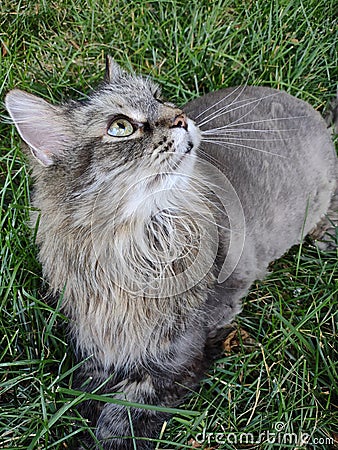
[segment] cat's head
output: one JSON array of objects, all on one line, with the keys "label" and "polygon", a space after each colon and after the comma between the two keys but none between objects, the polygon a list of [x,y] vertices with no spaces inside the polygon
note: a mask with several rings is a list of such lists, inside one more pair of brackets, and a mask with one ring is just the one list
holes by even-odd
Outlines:
[{"label": "cat's head", "polygon": [[7,109],[20,135],[33,154],[39,177],[43,177],[47,186],[49,177],[53,178],[53,185],[58,178],[61,191],[65,185],[69,193],[79,196],[114,184],[120,188],[125,185],[128,190],[133,183],[166,189],[190,174],[193,169],[195,152],[200,142],[200,131],[183,112],[172,104],[161,100],[159,87],[148,79],[126,73],[108,56],[104,83],[84,101],[71,101],[62,105],[55,106],[38,97],[16,89],[9,92],[5,101]]}]

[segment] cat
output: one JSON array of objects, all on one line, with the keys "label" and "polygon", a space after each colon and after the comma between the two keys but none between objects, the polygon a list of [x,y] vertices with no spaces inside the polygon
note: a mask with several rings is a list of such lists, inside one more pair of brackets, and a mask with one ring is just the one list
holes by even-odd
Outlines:
[{"label": "cat", "polygon": [[[311,232],[315,238],[332,233],[337,222],[337,159],[329,130],[321,116],[308,104],[284,92],[264,87],[243,86],[221,90],[193,100],[181,109],[163,99],[158,85],[149,79],[126,72],[108,56],[104,83],[85,100],[53,105],[38,97],[16,89],[9,92],[5,100],[7,109],[28,151],[35,184],[32,203],[41,213],[32,212],[32,225],[39,221],[37,242],[44,275],[54,296],[62,295],[64,312],[70,317],[70,336],[78,359],[84,361],[77,373],[76,386],[87,391],[99,388],[99,393],[115,392],[115,399],[139,404],[174,407],[196,386],[207,369],[226,328],[241,311],[241,301],[254,281],[266,275],[268,265]],[[168,413],[138,407],[127,408],[120,404],[87,401],[79,409],[96,430],[99,446],[89,441],[80,448],[127,449],[152,449]],[[326,245],[335,245],[328,237]]]}]

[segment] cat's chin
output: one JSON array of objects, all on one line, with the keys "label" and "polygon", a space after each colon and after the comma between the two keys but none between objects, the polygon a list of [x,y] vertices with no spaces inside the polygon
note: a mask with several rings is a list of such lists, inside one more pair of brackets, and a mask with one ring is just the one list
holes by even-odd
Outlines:
[{"label": "cat's chin", "polygon": [[176,187],[183,188],[189,184],[189,178],[193,175],[197,154],[197,150],[201,141],[201,133],[199,129],[191,119],[187,118],[187,129],[175,129],[171,131],[171,137],[174,144],[174,151],[164,152],[159,166],[153,166],[157,172],[150,178],[149,188],[150,190],[155,187],[165,189],[172,189]]},{"label": "cat's chin", "polygon": [[167,198],[170,198],[172,191],[183,190],[189,187],[190,179],[194,176],[194,172],[196,157],[195,149],[192,149],[188,152],[183,154],[173,154],[174,164],[171,164],[170,170],[165,171],[155,174],[151,177],[149,177],[149,181],[147,185],[147,190],[148,194],[156,192],[166,193]]}]

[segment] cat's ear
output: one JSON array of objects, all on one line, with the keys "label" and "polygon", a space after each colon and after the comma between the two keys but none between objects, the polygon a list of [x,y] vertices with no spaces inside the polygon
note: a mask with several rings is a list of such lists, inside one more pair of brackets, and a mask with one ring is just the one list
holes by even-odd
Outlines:
[{"label": "cat's ear", "polygon": [[20,90],[14,89],[8,93],[5,99],[5,105],[22,139],[27,143],[36,159],[44,166],[49,166],[53,164],[56,158],[62,157],[64,149],[70,141],[70,134],[65,123],[61,107],[54,106],[40,98]]},{"label": "cat's ear", "polygon": [[106,83],[110,83],[122,76],[123,76],[124,72],[122,68],[118,65],[110,55],[106,55],[106,67],[104,80]]}]

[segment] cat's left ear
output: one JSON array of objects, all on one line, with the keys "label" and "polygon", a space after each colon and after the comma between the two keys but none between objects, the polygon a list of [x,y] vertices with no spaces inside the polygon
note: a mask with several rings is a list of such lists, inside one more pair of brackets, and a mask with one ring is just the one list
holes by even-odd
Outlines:
[{"label": "cat's left ear", "polygon": [[71,143],[71,137],[63,113],[62,108],[52,105],[40,98],[20,90],[14,89],[8,93],[5,99],[5,105],[21,137],[28,145],[34,157],[44,166],[49,166],[53,164],[55,160],[63,156],[65,148]]},{"label": "cat's left ear", "polygon": [[106,55],[106,67],[104,80],[106,83],[110,83],[117,79],[119,77],[123,76],[124,72],[122,68],[118,65],[110,55]]}]

